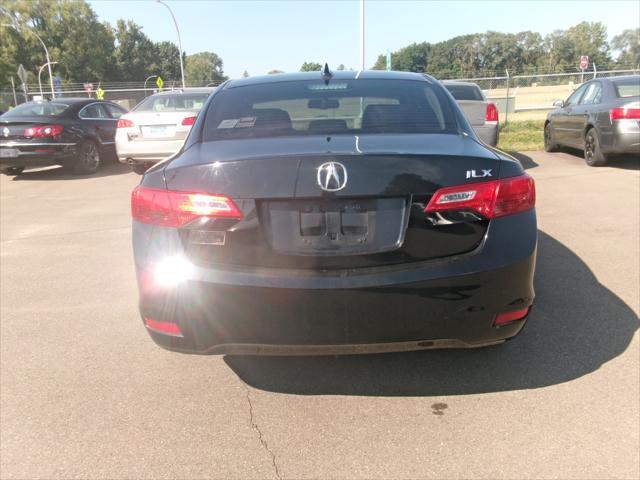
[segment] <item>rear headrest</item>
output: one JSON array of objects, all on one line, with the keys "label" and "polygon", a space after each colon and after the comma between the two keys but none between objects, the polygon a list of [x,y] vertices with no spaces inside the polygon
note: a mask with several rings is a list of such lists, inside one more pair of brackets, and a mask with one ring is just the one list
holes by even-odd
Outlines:
[{"label": "rear headrest", "polygon": [[364,110],[362,122],[362,129],[374,131],[380,130],[387,131],[395,131],[400,130],[408,132],[417,131],[424,131],[426,127],[439,128],[439,124],[436,115],[430,107],[426,106],[420,108],[411,105],[391,104],[392,105],[385,104],[381,105],[368,105]]},{"label": "rear headrest", "polygon": [[321,120],[314,120],[309,123],[308,131],[315,133],[323,133],[332,132],[347,131],[347,124],[345,120],[341,119],[323,119]]},{"label": "rear headrest", "polygon": [[256,117],[254,127],[262,127],[280,129],[288,129],[292,128],[291,118],[287,112],[281,109],[257,109],[253,110],[251,115]]}]

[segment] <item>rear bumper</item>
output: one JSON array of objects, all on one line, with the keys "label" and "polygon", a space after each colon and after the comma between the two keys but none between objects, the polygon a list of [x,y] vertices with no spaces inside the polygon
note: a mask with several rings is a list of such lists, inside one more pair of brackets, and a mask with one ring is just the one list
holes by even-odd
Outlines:
[{"label": "rear bumper", "polygon": [[499,133],[499,123],[494,125],[490,125],[476,126],[473,127],[476,134],[481,141],[486,144],[493,147],[497,146]]},{"label": "rear bumper", "polygon": [[153,340],[164,348],[191,353],[297,354],[360,353],[437,348],[475,347],[499,343],[518,334],[524,325],[526,318],[497,328],[492,325],[497,313],[522,309],[532,304],[537,230],[534,210],[492,221],[483,244],[474,252],[454,258],[401,267],[374,269],[363,274],[319,275],[298,275],[291,273],[234,272],[194,268],[188,280],[174,288],[158,292],[149,290],[146,280],[152,259],[174,253],[170,236],[154,239],[150,248],[144,226],[134,222],[134,246],[140,291],[140,311],[143,318],[178,324],[183,336],[169,336],[147,329]]},{"label": "rear bumper", "polygon": [[623,133],[619,132],[614,135],[614,140],[612,148],[610,153],[631,154],[640,154],[640,132],[627,132]]},{"label": "rear bumper", "polygon": [[125,132],[118,132],[116,135],[116,149],[119,162],[124,163],[156,163],[175,154],[181,148],[184,143],[184,139],[180,140],[154,140],[144,141],[140,140],[136,141],[129,140]]},{"label": "rear bumper", "polygon": [[0,149],[4,152],[11,152],[11,156],[8,157],[0,156],[0,169],[14,167],[40,167],[63,164],[75,158],[77,154],[77,144],[73,143],[58,144],[50,143],[52,144],[44,143],[36,145],[8,143],[2,143]]}]

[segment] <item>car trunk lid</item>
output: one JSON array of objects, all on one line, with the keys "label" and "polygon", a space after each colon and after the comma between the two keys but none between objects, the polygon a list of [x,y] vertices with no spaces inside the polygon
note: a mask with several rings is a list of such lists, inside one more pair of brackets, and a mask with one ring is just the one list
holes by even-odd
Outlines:
[{"label": "car trunk lid", "polygon": [[[487,150],[471,139],[455,135],[371,135],[360,137],[348,136],[293,138],[279,138],[280,145],[270,140],[223,141],[200,144],[190,148],[164,170],[167,187],[172,190],[207,192],[231,196],[244,213],[244,219],[234,222],[213,220],[188,227],[182,235],[189,254],[196,262],[206,265],[219,264],[258,267],[333,269],[365,267],[411,262],[463,253],[479,245],[488,223],[478,217],[434,226],[424,213],[424,207],[437,188],[471,182],[470,172],[488,171],[498,176],[499,159],[487,155]],[[342,188],[336,191],[323,190],[318,180],[318,172],[325,164],[339,164],[346,170],[348,179]],[[209,231],[226,232],[212,245],[206,241]],[[194,161],[201,163],[186,166]]]}]

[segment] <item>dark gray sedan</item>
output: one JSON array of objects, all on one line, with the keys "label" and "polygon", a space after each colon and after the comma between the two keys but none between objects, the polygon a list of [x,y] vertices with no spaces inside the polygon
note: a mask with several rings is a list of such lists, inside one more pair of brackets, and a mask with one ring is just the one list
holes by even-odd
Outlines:
[{"label": "dark gray sedan", "polygon": [[640,75],[596,79],[586,82],[574,91],[566,101],[559,100],[554,103],[558,108],[548,114],[544,128],[544,143],[546,151],[551,152],[562,146],[578,148],[583,150],[586,163],[591,166],[601,166],[606,164],[609,157],[618,154],[640,154]]}]

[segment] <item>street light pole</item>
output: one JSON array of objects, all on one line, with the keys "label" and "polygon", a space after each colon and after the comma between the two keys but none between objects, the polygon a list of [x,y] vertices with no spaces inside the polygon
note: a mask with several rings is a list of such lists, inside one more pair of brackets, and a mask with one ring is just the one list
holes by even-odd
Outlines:
[{"label": "street light pole", "polygon": [[[49,62],[49,60],[46,64],[41,66],[38,73],[38,79],[40,91],[40,95],[44,98],[43,93],[41,81],[41,73],[45,66],[49,66],[49,72],[51,72],[51,64],[56,64],[59,62]],[[53,89],[52,92],[53,94]]]},{"label": "street light pole", "polygon": [[[47,46],[46,46],[41,37],[37,34],[33,28],[27,30],[32,33],[33,33],[40,42],[45,51],[46,58],[48,67],[49,78],[52,98],[55,98],[55,92],[54,88],[53,81],[50,58]],[[2,24],[2,26],[6,26],[12,28],[17,31],[20,31],[20,27],[14,23],[12,24]],[[42,95],[42,88],[41,93]]]},{"label": "street light pole", "polygon": [[360,0],[360,70],[365,70],[365,26],[364,22],[365,14],[365,5],[364,0]]},{"label": "street light pole", "polygon": [[155,77],[158,77],[158,75],[151,75],[145,79],[144,86],[145,98],[147,95],[147,89],[146,85],[148,80]]},{"label": "street light pole", "polygon": [[[47,48],[41,37],[32,29],[30,30],[38,39],[42,45],[45,51],[48,69],[50,85],[52,98],[55,99],[55,92],[53,83],[53,79],[51,67],[52,62],[50,60],[49,53]],[[57,63],[56,61],[52,63]]]},{"label": "street light pole", "polygon": [[183,61],[182,56],[182,49],[180,31],[175,17],[171,9],[168,4],[161,0],[156,0],[156,2],[161,4],[165,6],[169,11],[173,20],[177,33],[178,37],[179,49],[179,54],[181,74],[182,84],[182,89],[186,88],[185,82],[184,69]]}]

